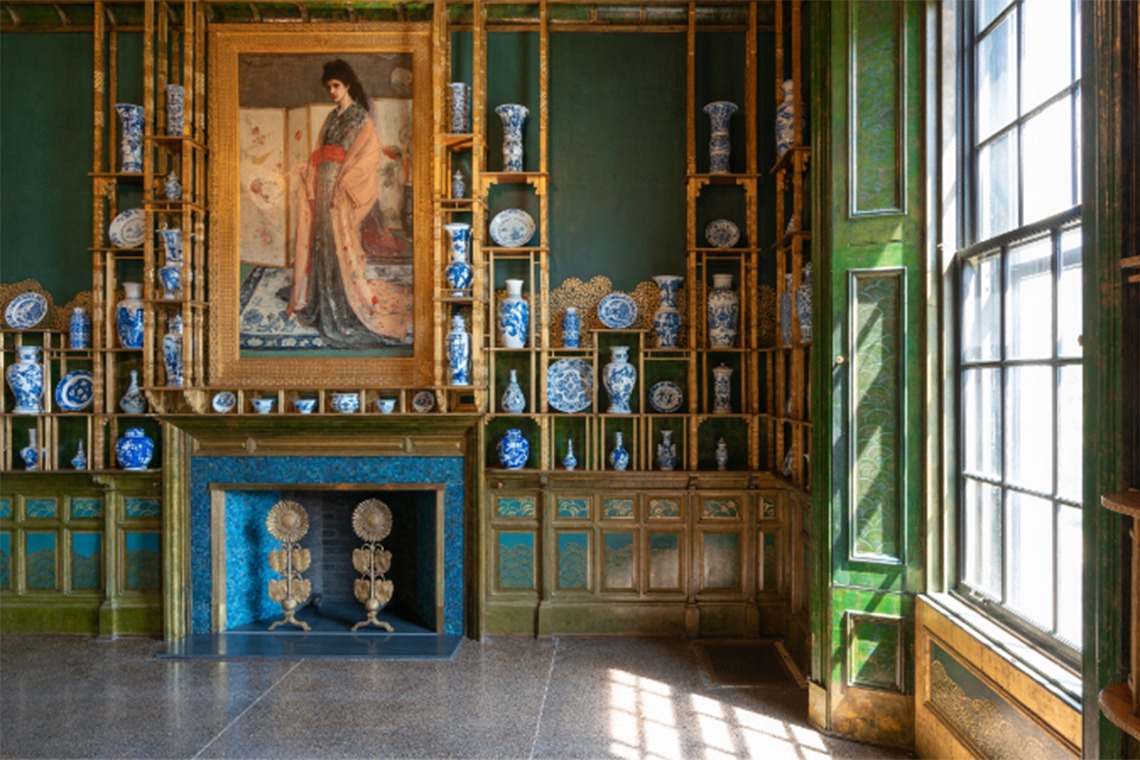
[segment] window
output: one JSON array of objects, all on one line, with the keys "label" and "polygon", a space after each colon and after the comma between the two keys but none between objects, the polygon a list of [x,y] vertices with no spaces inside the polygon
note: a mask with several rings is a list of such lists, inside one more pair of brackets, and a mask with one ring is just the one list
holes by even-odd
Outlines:
[{"label": "window", "polygon": [[1081,303],[1079,3],[1071,0],[981,0],[963,4],[962,93],[967,93],[963,134],[965,182],[961,183],[964,245],[957,253],[957,319],[959,564],[957,591],[1031,637],[1050,642],[1050,649],[1072,660],[1081,643],[1081,567],[1082,426]]}]

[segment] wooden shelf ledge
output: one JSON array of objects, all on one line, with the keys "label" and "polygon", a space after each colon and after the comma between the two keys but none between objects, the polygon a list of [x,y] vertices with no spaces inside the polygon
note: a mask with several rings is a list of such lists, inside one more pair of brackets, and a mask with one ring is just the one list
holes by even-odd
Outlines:
[{"label": "wooden shelf ledge", "polygon": [[1108,687],[1100,692],[1098,702],[1102,713],[1115,725],[1127,733],[1135,739],[1140,740],[1140,718],[1132,712],[1133,699],[1131,690],[1125,681]]},{"label": "wooden shelf ledge", "polygon": [[1101,505],[1110,510],[1135,518],[1140,518],[1140,491],[1130,491],[1119,493],[1102,495],[1101,500]]}]

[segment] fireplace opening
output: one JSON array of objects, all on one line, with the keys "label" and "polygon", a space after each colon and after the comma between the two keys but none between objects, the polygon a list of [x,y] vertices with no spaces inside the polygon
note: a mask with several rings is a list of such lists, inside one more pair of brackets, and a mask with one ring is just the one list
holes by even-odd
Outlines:
[{"label": "fireplace opening", "polygon": [[311,562],[301,576],[311,584],[311,593],[295,614],[295,619],[306,623],[314,633],[351,635],[390,632],[375,625],[352,626],[367,619],[366,607],[356,596],[356,582],[362,577],[353,565],[353,552],[366,546],[353,527],[353,511],[365,500],[378,499],[389,507],[392,518],[390,533],[379,542],[391,556],[391,565],[382,577],[393,584],[392,597],[375,617],[393,627],[392,634],[443,634],[442,491],[436,487],[372,489],[364,486],[299,489],[293,485],[278,490],[261,486],[255,489],[229,488],[223,492],[224,514],[215,516],[215,530],[223,540],[214,544],[215,585],[214,616],[216,632],[281,634],[303,630],[289,622],[269,631],[271,624],[286,618],[281,605],[270,597],[269,583],[282,577],[270,567],[270,552],[283,546],[266,528],[266,517],[274,505],[285,500],[299,504],[308,516],[308,530],[296,544],[309,552]]}]

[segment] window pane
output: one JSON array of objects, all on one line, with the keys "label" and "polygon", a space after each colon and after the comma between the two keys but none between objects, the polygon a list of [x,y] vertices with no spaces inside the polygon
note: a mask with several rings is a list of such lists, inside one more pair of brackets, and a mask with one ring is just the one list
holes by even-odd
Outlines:
[{"label": "window pane", "polygon": [[1065,230],[1060,236],[1060,272],[1057,289],[1058,309],[1057,318],[1058,322],[1057,353],[1059,357],[1078,358],[1083,354],[1079,340],[1083,330],[1083,313],[1082,276],[1081,270],[1082,238],[1081,227]]},{"label": "window pane", "polygon": [[1000,332],[1000,267],[1001,261],[999,251],[965,261],[962,270],[962,290],[963,296],[962,319],[962,361],[985,361],[1001,359]]},{"label": "window pane", "polygon": [[1079,647],[1082,641],[1081,623],[1082,619],[1081,593],[1082,589],[1082,578],[1080,570],[1083,566],[1082,535],[1082,514],[1079,508],[1061,506],[1059,512],[1058,539],[1058,558],[1059,576],[1057,633]]},{"label": "window pane", "polygon": [[978,169],[977,208],[979,240],[984,240],[1011,229],[1017,224],[1018,202],[1015,129],[980,149],[978,155]]},{"label": "window pane", "polygon": [[1010,491],[1007,495],[1007,512],[1008,516],[1006,553],[1008,574],[1007,604],[1048,630],[1053,629],[1053,602],[1054,580],[1053,563],[1055,555],[1053,501]]},{"label": "window pane", "polygon": [[980,0],[975,4],[976,10],[976,20],[975,31],[981,31],[999,15],[1009,4],[1010,0]]},{"label": "window pane", "polygon": [[1002,545],[1001,491],[997,487],[967,478],[964,482],[965,502],[963,506],[963,521],[965,536],[963,544],[963,580],[969,585],[995,599],[1001,599],[1002,577],[1001,549]]},{"label": "window pane", "polygon": [[1006,453],[1006,483],[1050,495],[1053,491],[1053,369],[1047,366],[1008,367],[1005,372],[1006,380],[1004,445]]},{"label": "window pane", "polygon": [[1072,83],[1071,57],[1069,52],[1072,41],[1071,19],[1072,15],[1072,0],[1034,0],[1021,5],[1023,30],[1022,89],[1021,113],[1026,113],[1060,92]]},{"label": "window pane", "polygon": [[1013,247],[1007,253],[1006,292],[1006,359],[1052,358],[1053,354],[1052,319],[1053,282],[1052,277],[1052,240],[1046,237],[1029,244]]},{"label": "window pane", "polygon": [[1070,98],[1064,98],[1027,121],[1024,126],[1022,160],[1024,201],[1023,210],[1023,224],[1028,224],[1075,206],[1072,125],[1072,106]]},{"label": "window pane", "polygon": [[[1076,88],[1074,96],[1074,130],[1075,134],[1073,144],[1077,146],[1082,145],[1081,119],[1080,117],[1081,109],[1081,96],[1080,89]],[[1078,180],[1076,183],[1076,204],[1082,203],[1082,194],[1080,178],[1082,170],[1082,150],[1075,150],[1075,164],[1074,175]]]},{"label": "window pane", "polygon": [[977,88],[977,140],[982,141],[1010,123],[1016,116],[1017,93],[1016,74],[1017,49],[1016,26],[1016,12],[1014,12],[986,36],[977,42],[977,70],[976,74]]},{"label": "window pane", "polygon": [[1000,383],[1001,373],[1000,369],[972,369],[964,371],[962,394],[963,414],[962,418],[964,450],[963,468],[965,472],[997,480],[1001,478],[1001,388]]},{"label": "window pane", "polygon": [[1058,475],[1057,496],[1078,503],[1082,502],[1083,440],[1083,423],[1082,366],[1078,364],[1059,368],[1058,373],[1058,442]]}]

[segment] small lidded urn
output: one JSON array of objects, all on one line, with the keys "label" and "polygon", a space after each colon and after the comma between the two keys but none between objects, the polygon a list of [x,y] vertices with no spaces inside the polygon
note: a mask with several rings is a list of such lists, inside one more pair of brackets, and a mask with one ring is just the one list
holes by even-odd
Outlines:
[{"label": "small lidded urn", "polygon": [[155,447],[154,441],[140,428],[128,428],[123,436],[117,441],[115,446],[116,458],[120,466],[126,470],[145,470],[153,459]]},{"label": "small lidded urn", "polygon": [[451,184],[451,195],[452,199],[464,199],[467,195],[467,190],[466,181],[463,173],[460,169],[456,169],[452,177]]},{"label": "small lidded urn", "polygon": [[496,449],[501,465],[507,469],[524,469],[529,456],[529,444],[519,428],[507,429],[498,443]]},{"label": "small lidded urn", "polygon": [[69,321],[69,347],[73,349],[86,349],[91,347],[91,320],[83,307],[76,306]]}]

